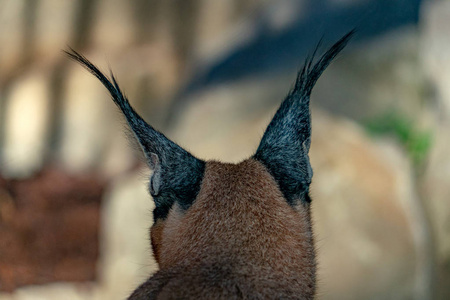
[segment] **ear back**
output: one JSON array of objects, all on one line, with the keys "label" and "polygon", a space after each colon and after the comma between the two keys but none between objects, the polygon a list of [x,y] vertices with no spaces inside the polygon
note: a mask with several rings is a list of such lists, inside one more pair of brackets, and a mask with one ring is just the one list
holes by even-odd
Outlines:
[{"label": "ear back", "polygon": [[307,61],[302,69],[298,74],[294,87],[282,103],[266,130],[255,154],[254,158],[264,164],[277,182],[287,201],[292,205],[297,204],[299,200],[306,202],[311,202],[308,193],[313,173],[310,164],[308,154],[310,146],[311,126],[309,104],[311,91],[321,74],[336,56],[345,46],[354,32],[351,31],[330,48],[313,66],[314,55]]},{"label": "ear back", "polygon": [[122,93],[116,80],[111,73],[111,81],[94,65],[83,56],[71,49],[71,51],[66,53],[69,57],[79,63],[100,80],[110,93],[115,104],[120,108],[139,143],[153,172],[150,182],[149,190],[155,201],[154,219],[164,219],[175,202],[187,210],[195,199],[198,192],[205,168],[205,162],[196,158],[166,137],[144,121],[131,106],[128,100]]}]

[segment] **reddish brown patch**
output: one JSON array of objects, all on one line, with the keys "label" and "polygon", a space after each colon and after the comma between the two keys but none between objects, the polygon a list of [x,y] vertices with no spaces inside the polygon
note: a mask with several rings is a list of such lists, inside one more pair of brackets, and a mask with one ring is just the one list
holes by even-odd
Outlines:
[{"label": "reddish brown patch", "polygon": [[164,221],[162,220],[157,220],[153,225],[150,230],[151,243],[154,256],[155,260],[159,263],[160,255],[162,240],[162,236],[164,228]]},{"label": "reddish brown patch", "polygon": [[41,284],[56,281],[86,281],[95,279],[98,249],[99,209],[105,182],[96,176],[88,175],[77,177],[69,176],[60,170],[48,168],[32,178],[20,180],[8,180],[0,178],[0,290],[11,291],[20,286],[31,284]]}]

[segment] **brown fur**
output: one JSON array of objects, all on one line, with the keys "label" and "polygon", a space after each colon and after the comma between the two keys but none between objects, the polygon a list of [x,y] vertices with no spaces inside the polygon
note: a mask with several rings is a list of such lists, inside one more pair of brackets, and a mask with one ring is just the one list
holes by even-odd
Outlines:
[{"label": "brown fur", "polygon": [[150,232],[151,242],[153,253],[156,261],[159,263],[162,240],[162,236],[164,228],[164,224],[165,222],[160,219],[158,219],[153,225],[151,228]]},{"label": "brown fur", "polygon": [[165,221],[158,221],[151,229],[152,244],[160,267],[159,271],[132,294],[129,299],[313,299],[315,291],[315,259],[309,205],[301,204],[294,208],[286,201],[273,178],[262,164],[252,159],[248,159],[238,164],[226,164],[212,161],[207,163],[200,191],[192,206],[186,212],[175,204]]}]

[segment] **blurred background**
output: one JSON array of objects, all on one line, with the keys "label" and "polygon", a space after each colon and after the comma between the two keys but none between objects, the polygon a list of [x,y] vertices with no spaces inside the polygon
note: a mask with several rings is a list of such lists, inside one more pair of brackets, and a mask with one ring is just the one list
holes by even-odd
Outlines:
[{"label": "blurred background", "polygon": [[148,170],[143,163],[137,146],[126,137],[125,123],[101,84],[78,65],[68,60],[60,50],[70,47],[82,53],[105,71],[111,68],[135,108],[148,122],[200,158],[236,162],[253,154],[265,128],[294,81],[296,72],[321,39],[320,54],[351,29],[357,28],[357,35],[324,74],[312,92],[313,135],[310,154],[315,176],[312,183],[313,214],[319,263],[318,299],[450,299],[450,1],[426,0],[130,0],[0,0],[0,299],[123,299],[157,267],[151,255],[148,233],[152,220],[152,201],[146,191]]}]

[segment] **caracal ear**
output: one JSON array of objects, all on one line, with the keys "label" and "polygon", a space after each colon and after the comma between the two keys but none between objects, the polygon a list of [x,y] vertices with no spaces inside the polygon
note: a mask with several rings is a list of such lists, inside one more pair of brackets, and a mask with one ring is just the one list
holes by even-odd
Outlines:
[{"label": "caracal ear", "polygon": [[309,105],[311,91],[321,74],[336,56],[345,46],[355,31],[351,31],[342,38],[327,51],[312,67],[314,56],[307,61],[302,69],[299,73],[294,87],[282,103],[266,130],[263,136],[254,158],[264,164],[278,183],[280,188],[286,199],[292,205],[296,205],[299,201],[310,202],[308,193],[313,173],[309,160],[308,154],[311,142],[310,138],[311,134],[311,121]]},{"label": "caracal ear", "polygon": [[133,109],[128,100],[121,91],[117,82],[111,73],[111,80],[106,77],[99,69],[83,56],[72,49],[65,53],[72,59],[79,63],[100,80],[110,93],[114,102],[120,109],[124,115],[131,129],[139,143],[147,159],[148,164],[153,171],[149,189],[155,201],[156,207],[154,211],[154,219],[164,219],[175,202],[176,202],[184,209],[188,209],[196,197],[199,190],[205,167],[205,162],[196,158],[175,143],[170,140],[143,120],[141,116]]}]

